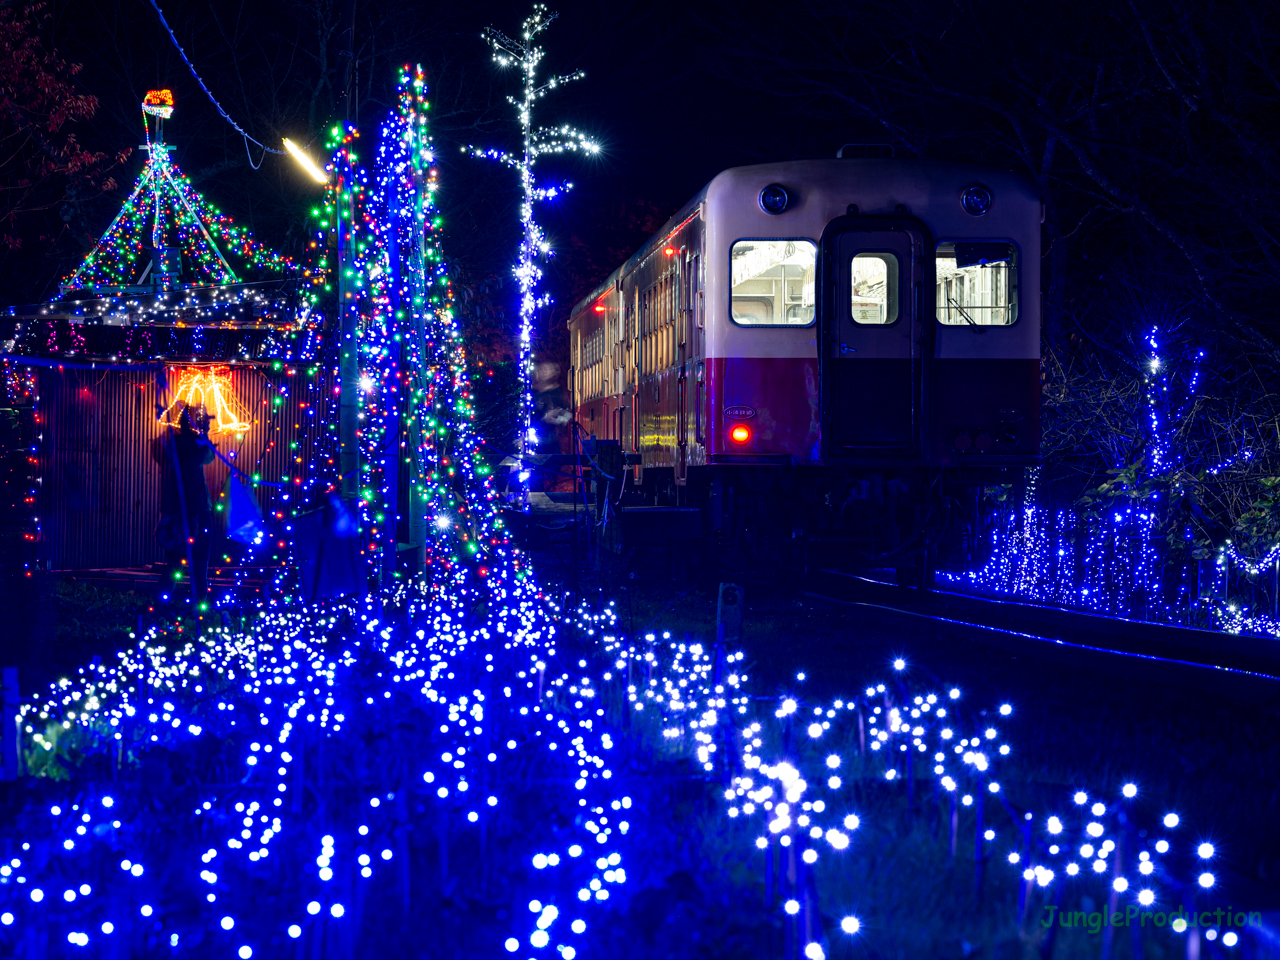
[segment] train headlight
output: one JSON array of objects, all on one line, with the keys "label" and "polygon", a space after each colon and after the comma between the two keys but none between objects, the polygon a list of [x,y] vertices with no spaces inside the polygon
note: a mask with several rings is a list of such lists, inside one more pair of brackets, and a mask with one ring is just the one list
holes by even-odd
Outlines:
[{"label": "train headlight", "polygon": [[744,445],[750,441],[752,432],[749,426],[740,423],[733,426],[729,432],[729,436],[732,442],[740,445]]},{"label": "train headlight", "polygon": [[770,184],[761,191],[759,198],[759,204],[766,213],[773,215],[781,214],[786,210],[789,204],[789,196],[787,190],[779,184]]},{"label": "train headlight", "polygon": [[974,216],[981,216],[989,211],[992,201],[991,192],[985,187],[981,185],[973,185],[964,190],[961,196],[961,203],[966,212]]}]

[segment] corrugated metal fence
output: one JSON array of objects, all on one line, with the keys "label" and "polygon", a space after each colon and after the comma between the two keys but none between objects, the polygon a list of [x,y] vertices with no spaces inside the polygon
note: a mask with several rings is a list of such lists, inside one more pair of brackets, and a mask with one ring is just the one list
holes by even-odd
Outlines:
[{"label": "corrugated metal fence", "polygon": [[[39,370],[37,407],[38,509],[41,557],[54,569],[91,569],[139,567],[165,558],[153,535],[160,516],[161,468],[154,450],[168,428],[156,416],[157,381],[151,371],[45,369]],[[268,364],[227,368],[229,386],[251,427],[241,435],[214,433],[211,439],[240,469],[268,481],[297,480],[308,469],[322,429],[331,389],[324,374],[307,375],[311,365]],[[286,490],[265,485],[254,488],[265,517],[284,516]],[[214,500],[227,482],[229,468],[218,458],[206,468],[206,478]],[[172,366],[167,373],[171,387],[178,383],[182,366]],[[217,530],[213,554],[220,557],[226,546]],[[219,527],[225,515],[215,513]]]}]

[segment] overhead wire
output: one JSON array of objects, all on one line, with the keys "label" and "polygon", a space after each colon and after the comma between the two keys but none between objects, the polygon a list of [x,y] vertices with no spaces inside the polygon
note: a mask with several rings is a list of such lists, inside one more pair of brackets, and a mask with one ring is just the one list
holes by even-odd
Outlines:
[{"label": "overhead wire", "polygon": [[246,153],[251,167],[256,170],[261,166],[261,159],[255,167],[249,148],[250,142],[257,145],[265,152],[285,156],[285,151],[269,147],[247,133],[226,111],[217,100],[199,75],[194,65],[186,54],[155,0],[150,0],[151,5],[180,55],[201,88],[222,116],[245,140]]}]

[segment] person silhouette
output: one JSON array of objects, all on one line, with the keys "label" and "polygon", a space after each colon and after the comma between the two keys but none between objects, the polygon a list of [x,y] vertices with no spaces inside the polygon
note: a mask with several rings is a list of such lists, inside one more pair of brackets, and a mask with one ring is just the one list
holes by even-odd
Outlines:
[{"label": "person silhouette", "polygon": [[162,466],[161,517],[156,532],[158,543],[165,551],[171,578],[182,567],[184,559],[190,571],[193,598],[198,603],[204,600],[208,591],[207,575],[212,536],[212,513],[210,496],[204,469],[214,459],[215,449],[207,434],[207,419],[201,410],[188,404],[184,406],[177,427],[153,446],[153,456]]}]

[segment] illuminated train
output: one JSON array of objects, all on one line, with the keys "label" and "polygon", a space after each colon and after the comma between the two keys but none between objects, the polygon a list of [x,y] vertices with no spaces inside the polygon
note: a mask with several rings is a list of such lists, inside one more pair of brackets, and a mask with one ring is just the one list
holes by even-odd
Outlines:
[{"label": "illuminated train", "polygon": [[744,166],[721,172],[636,253],[572,310],[570,320],[572,404],[583,433],[620,448],[627,466],[624,489],[609,488],[619,502],[699,508],[705,536],[725,555],[774,557],[785,563],[824,564],[850,569],[897,568],[901,580],[924,584],[936,569],[962,569],[980,561],[988,544],[982,487],[1017,482],[1039,456],[1040,340],[1039,278],[1041,202],[1031,183],[1007,171],[950,163],[885,159],[831,159]]}]

